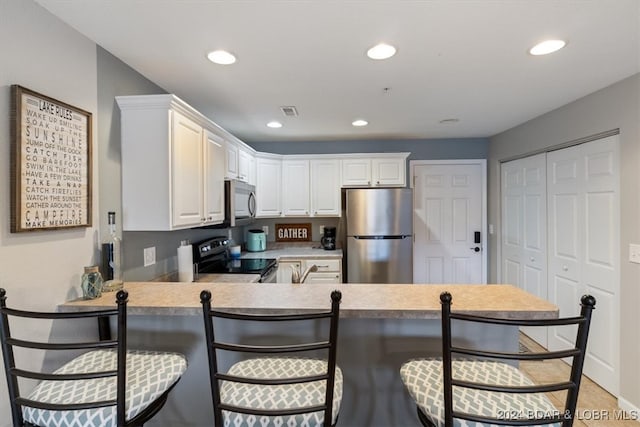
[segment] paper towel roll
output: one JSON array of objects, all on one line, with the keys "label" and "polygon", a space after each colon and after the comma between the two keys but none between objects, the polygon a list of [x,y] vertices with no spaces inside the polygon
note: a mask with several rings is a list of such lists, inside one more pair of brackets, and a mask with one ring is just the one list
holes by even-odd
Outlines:
[{"label": "paper towel roll", "polygon": [[193,275],[193,256],[192,247],[189,241],[182,241],[181,245],[178,249],[178,276],[180,282],[192,282],[194,278]]}]

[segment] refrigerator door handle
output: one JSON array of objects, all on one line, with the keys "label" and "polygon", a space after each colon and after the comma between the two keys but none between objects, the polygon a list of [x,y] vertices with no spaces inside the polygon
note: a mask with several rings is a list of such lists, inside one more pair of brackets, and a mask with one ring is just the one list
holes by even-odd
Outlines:
[{"label": "refrigerator door handle", "polygon": [[359,240],[398,240],[412,237],[412,235],[390,235],[388,236],[350,236],[352,237]]}]

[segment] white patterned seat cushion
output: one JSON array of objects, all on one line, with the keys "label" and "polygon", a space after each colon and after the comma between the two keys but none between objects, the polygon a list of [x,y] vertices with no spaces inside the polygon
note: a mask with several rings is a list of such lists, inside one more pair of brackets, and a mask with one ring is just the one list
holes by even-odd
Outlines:
[{"label": "white patterned seat cushion", "polygon": [[[126,419],[128,420],[136,416],[174,384],[186,370],[187,364],[185,357],[181,354],[144,351],[128,351],[127,355],[126,372]],[[27,398],[33,400],[52,403],[80,403],[116,399],[116,376],[98,379],[58,381],[41,381]],[[103,408],[71,411],[52,411],[26,407],[22,407],[24,420],[41,427],[105,427],[116,426],[116,406],[111,406]],[[117,369],[117,350],[97,350],[85,353],[67,363],[55,371],[55,373],[86,373]]]},{"label": "white patterned seat cushion", "polygon": [[[457,411],[499,418],[533,418],[542,415],[556,415],[559,411],[543,393],[527,393],[519,394],[490,392],[459,387],[453,387],[453,409]],[[409,361],[402,366],[400,372],[402,380],[412,398],[420,409],[435,426],[444,426],[443,364],[441,359],[421,359]],[[532,381],[516,368],[510,365],[496,361],[476,360],[453,360],[452,365],[452,374],[455,379],[481,383],[517,386],[533,385]],[[483,424],[454,418],[454,426],[467,427],[486,426]],[[550,424],[555,427],[561,424]]]},{"label": "white patterned seat cushion", "polygon": [[[237,383],[223,380],[220,390],[221,402],[233,405],[257,409],[288,409],[323,404],[325,400],[326,380],[290,385],[260,385]],[[324,360],[305,358],[265,357],[245,360],[235,364],[229,369],[228,374],[250,378],[287,378],[314,375],[326,373],[328,361]],[[323,425],[324,416],[323,412],[318,412],[286,416],[259,416],[223,411],[224,427],[278,427],[299,426],[310,427]],[[341,370],[336,366],[332,414],[332,425],[336,421],[341,404],[343,379]]]}]

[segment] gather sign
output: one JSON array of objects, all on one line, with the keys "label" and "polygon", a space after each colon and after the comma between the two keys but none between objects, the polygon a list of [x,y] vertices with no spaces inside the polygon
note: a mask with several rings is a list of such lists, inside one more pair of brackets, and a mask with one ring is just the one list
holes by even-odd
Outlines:
[{"label": "gather sign", "polygon": [[298,224],[275,224],[275,240],[278,242],[294,242],[298,241],[302,242],[307,241],[311,241],[311,223],[302,223]]}]

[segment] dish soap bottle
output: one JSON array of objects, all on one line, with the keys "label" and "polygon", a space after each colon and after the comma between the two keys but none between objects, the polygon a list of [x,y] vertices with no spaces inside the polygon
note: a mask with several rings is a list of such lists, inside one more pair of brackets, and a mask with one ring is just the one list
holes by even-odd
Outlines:
[{"label": "dish soap bottle", "polygon": [[122,267],[121,240],[116,233],[115,212],[108,212],[109,235],[107,242],[102,245],[103,255],[103,260],[106,280],[102,290],[106,292],[119,290],[123,288]]}]

